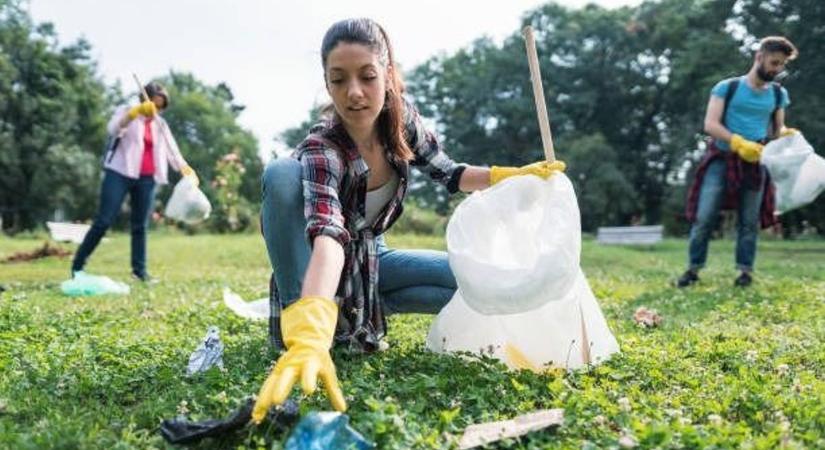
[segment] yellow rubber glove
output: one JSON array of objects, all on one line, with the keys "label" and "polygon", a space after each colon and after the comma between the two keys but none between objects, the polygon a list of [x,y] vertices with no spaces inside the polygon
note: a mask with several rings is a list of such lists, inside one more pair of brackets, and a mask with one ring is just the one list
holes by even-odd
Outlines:
[{"label": "yellow rubber glove", "polygon": [[339,307],[332,301],[321,297],[305,297],[283,310],[281,317],[282,333],[287,350],[278,360],[274,368],[262,386],[253,409],[252,419],[257,425],[263,420],[271,406],[283,403],[289,395],[294,385],[300,377],[304,394],[312,394],[317,386],[317,376],[321,377],[332,405],[337,411],[344,412],[347,406],[336,375],[336,370],[329,353],[333,340]]},{"label": "yellow rubber glove", "polygon": [[490,171],[490,185],[494,185],[499,182],[505,179],[513,176],[528,175],[534,175],[546,179],[555,173],[564,171],[566,167],[565,163],[561,161],[555,161],[551,163],[546,161],[542,161],[519,167],[505,167],[493,166]]},{"label": "yellow rubber glove", "polygon": [[733,134],[730,143],[731,150],[739,155],[744,160],[750,163],[755,163],[759,161],[763,147],[761,144],[751,141],[745,139],[741,136],[737,134]]},{"label": "yellow rubber glove", "polygon": [[799,133],[799,130],[795,128],[790,128],[784,127],[780,133],[780,137],[784,137]]},{"label": "yellow rubber glove", "polygon": [[128,117],[133,121],[138,115],[142,115],[146,117],[153,117],[157,112],[157,108],[155,104],[151,101],[147,100],[138,105],[131,108],[128,112]]},{"label": "yellow rubber glove", "polygon": [[190,177],[191,180],[194,185],[197,186],[199,185],[199,178],[193,169],[188,165],[183,165],[185,166],[182,166],[180,171],[182,176],[186,177]]}]

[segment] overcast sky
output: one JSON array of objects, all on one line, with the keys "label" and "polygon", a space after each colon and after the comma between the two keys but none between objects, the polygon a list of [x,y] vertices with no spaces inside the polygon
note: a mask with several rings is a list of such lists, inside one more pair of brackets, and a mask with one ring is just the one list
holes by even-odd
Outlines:
[{"label": "overcast sky", "polygon": [[[456,51],[484,34],[499,40],[518,30],[522,14],[546,2],[535,0],[418,0],[405,2],[368,0],[312,0],[290,1],[262,0],[148,0],[137,1],[97,0],[29,0],[31,14],[35,22],[54,22],[61,44],[67,44],[82,36],[92,44],[92,53],[106,82],[112,83],[119,79],[125,88],[131,90],[134,84],[130,73],[135,72],[145,82],[173,70],[190,72],[207,83],[227,82],[239,102],[247,107],[240,117],[241,125],[254,133],[259,140],[262,153],[267,153],[277,146],[272,140],[278,133],[305,120],[311,107],[326,98],[320,65],[319,46],[324,33],[331,24],[343,18],[365,16],[375,19],[385,27],[395,48],[397,60],[407,70],[439,53]],[[590,2],[609,7],[641,3],[637,0],[599,0]],[[578,7],[588,2],[581,0],[561,0],[565,6]]]}]

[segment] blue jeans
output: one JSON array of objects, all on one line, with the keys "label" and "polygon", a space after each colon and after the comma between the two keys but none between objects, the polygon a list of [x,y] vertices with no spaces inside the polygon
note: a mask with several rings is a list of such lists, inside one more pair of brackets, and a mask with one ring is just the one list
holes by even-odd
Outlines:
[{"label": "blue jeans", "polygon": [[[276,159],[267,165],[262,178],[263,194],[261,219],[262,231],[275,277],[280,305],[286,307],[300,298],[303,279],[308,265],[311,250],[305,235],[306,224],[301,167],[300,162],[291,157]],[[379,291],[387,313],[437,313],[451,298],[457,287],[445,252],[429,250],[393,250],[385,245],[383,236],[379,236],[377,243],[379,259]]]},{"label": "blue jeans", "polygon": [[[726,165],[724,159],[718,159],[710,163],[705,173],[700,191],[696,220],[690,229],[689,256],[689,269],[694,270],[702,269],[706,262],[710,236],[716,224],[725,194],[726,181],[725,177]],[[757,189],[750,189],[744,186],[740,188],[738,201],[737,222],[737,233],[735,257],[736,266],[738,270],[749,272],[753,270],[756,254],[757,240],[759,228],[759,215],[764,189],[764,183]]]},{"label": "blue jeans", "polygon": [[101,189],[99,210],[94,222],[76,253],[72,265],[72,271],[79,271],[83,269],[87,260],[116,218],[126,194],[129,193],[131,214],[130,220],[131,226],[131,262],[133,274],[144,275],[146,271],[146,234],[154,200],[155,188],[155,182],[153,176],[142,176],[138,179],[132,179],[111,170],[105,170]]}]

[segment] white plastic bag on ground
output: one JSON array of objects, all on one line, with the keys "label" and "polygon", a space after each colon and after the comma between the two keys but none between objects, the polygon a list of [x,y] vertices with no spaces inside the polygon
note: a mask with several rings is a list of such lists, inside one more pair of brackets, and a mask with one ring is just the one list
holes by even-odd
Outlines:
[{"label": "white plastic bag on ground", "polygon": [[579,210],[572,185],[566,176],[559,174],[545,180],[531,176],[514,177],[484,191],[473,194],[457,208],[448,225],[447,239],[450,264],[458,282],[458,291],[433,322],[427,338],[427,347],[434,352],[467,352],[492,356],[506,363],[510,368],[540,371],[553,367],[571,369],[601,362],[619,350],[618,344],[610,331],[579,264],[581,240]]},{"label": "white plastic bag on ground", "polygon": [[225,305],[236,314],[244,318],[254,320],[265,319],[269,319],[269,298],[264,298],[248,302],[244,301],[240,296],[228,288],[224,288],[223,293],[223,300]]},{"label": "white plastic bag on ground", "polygon": [[86,296],[110,294],[129,294],[130,290],[129,286],[121,282],[117,282],[106,276],[93,275],[82,271],[79,271],[74,273],[74,278],[61,282],[61,290],[65,295],[72,296]]},{"label": "white plastic bag on ground", "polygon": [[776,211],[782,213],[800,207],[812,202],[825,188],[825,159],[815,153],[814,150],[800,132],[772,141],[765,146],[762,154],[761,161],[768,169],[776,189]]},{"label": "white plastic bag on ground", "polygon": [[182,177],[180,181],[176,184],[166,206],[164,213],[165,216],[188,224],[196,224],[208,218],[211,211],[211,205],[205,195],[192,181],[189,177]]}]

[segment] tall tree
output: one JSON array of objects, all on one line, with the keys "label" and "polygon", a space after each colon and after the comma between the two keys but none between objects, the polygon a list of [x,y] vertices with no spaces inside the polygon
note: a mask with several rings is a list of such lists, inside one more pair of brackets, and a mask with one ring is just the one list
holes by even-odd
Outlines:
[{"label": "tall tree", "polygon": [[0,1],[0,211],[3,221],[3,228],[9,231],[31,228],[60,209],[70,217],[89,217],[93,213],[99,180],[99,161],[105,137],[106,88],[96,75],[96,67],[89,54],[90,45],[82,40],[61,48],[51,24],[35,25],[18,1]]}]

